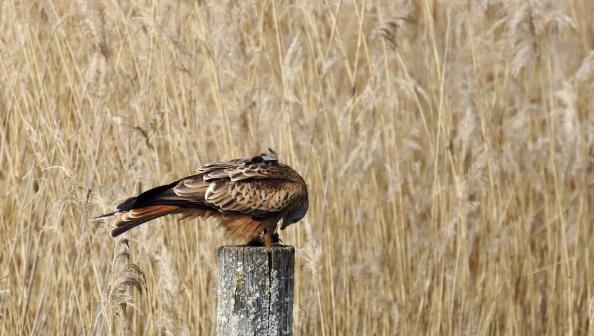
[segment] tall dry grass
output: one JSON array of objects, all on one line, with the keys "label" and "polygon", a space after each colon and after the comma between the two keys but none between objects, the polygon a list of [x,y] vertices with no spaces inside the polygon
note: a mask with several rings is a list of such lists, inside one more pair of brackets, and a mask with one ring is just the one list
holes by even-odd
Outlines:
[{"label": "tall dry grass", "polygon": [[[593,334],[594,303],[594,3],[588,0],[546,1],[240,1],[4,1],[0,2],[0,329],[1,335],[116,333],[187,335],[214,333],[216,292],[216,247],[226,242],[214,224],[164,218],[129,233],[129,263],[138,267],[114,274],[119,245],[108,235],[108,223],[92,224],[89,218],[107,211],[131,194],[191,173],[206,161],[252,155],[272,145],[284,161],[301,171],[309,184],[311,207],[305,220],[283,232],[283,239],[298,248],[294,328],[297,335],[490,334]],[[122,310],[108,303],[127,304]]]}]

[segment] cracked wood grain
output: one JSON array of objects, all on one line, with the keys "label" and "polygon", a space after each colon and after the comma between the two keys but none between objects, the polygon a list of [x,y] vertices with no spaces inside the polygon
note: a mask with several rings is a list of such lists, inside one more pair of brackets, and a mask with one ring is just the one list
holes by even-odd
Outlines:
[{"label": "cracked wood grain", "polygon": [[273,246],[269,252],[264,247],[242,246],[223,246],[218,250],[219,262],[219,282],[217,312],[217,336],[253,335],[292,335],[292,311],[294,280],[294,267],[295,249],[290,246]]}]

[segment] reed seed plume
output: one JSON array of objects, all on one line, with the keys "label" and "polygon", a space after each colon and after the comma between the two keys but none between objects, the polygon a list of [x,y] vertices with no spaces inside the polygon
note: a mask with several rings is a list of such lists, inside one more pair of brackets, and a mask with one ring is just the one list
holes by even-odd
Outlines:
[{"label": "reed seed plume", "polygon": [[125,239],[119,239],[116,243],[113,253],[114,256],[111,263],[109,281],[105,290],[103,303],[101,302],[94,328],[94,334],[105,334],[108,330],[110,334],[118,333],[117,334],[129,332],[132,321],[131,309],[137,308],[137,304],[135,304],[133,293],[135,291],[142,295],[145,291],[146,285],[146,277],[143,271],[135,264],[130,261],[130,252],[129,241]]}]

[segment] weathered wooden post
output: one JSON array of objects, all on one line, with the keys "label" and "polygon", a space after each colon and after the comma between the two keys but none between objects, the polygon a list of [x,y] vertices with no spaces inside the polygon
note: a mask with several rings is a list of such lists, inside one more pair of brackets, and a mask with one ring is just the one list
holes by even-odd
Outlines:
[{"label": "weathered wooden post", "polygon": [[219,280],[217,314],[217,336],[255,335],[269,336],[284,335],[292,335],[292,313],[294,278],[294,269],[295,249],[290,246],[275,246],[269,251],[262,247],[244,246],[223,246],[218,250],[219,262]]}]

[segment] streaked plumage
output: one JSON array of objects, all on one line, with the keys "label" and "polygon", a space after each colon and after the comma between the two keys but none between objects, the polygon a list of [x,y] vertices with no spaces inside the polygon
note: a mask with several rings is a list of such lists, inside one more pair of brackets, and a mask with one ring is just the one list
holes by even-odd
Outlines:
[{"label": "streaked plumage", "polygon": [[115,216],[111,234],[115,237],[143,223],[168,214],[180,214],[205,218],[214,217],[218,219],[230,235],[245,242],[262,242],[268,247],[279,238],[276,233],[279,222],[282,229],[304,217],[308,209],[308,194],[305,182],[301,176],[290,167],[279,162],[276,154],[271,148],[268,153],[245,159],[238,159],[209,163],[199,168],[197,174],[151,189],[127,200],[117,206],[117,212],[99,217]]}]

